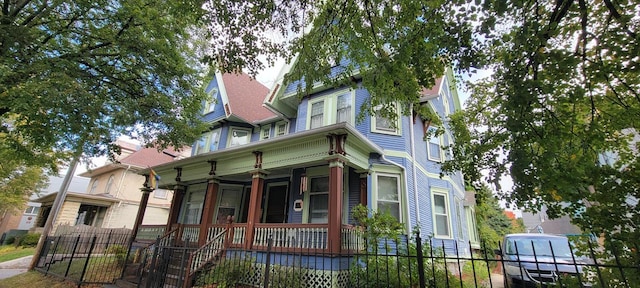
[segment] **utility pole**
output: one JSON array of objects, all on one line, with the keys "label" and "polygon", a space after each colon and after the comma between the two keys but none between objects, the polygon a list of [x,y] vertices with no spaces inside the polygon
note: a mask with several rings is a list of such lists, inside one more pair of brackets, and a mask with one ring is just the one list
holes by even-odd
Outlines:
[{"label": "utility pole", "polygon": [[76,168],[79,162],[79,157],[77,156],[73,158],[70,164],[64,179],[57,194],[52,207],[45,224],[44,228],[37,245],[34,256],[30,264],[29,269],[30,270],[34,269],[38,260],[38,258],[42,252],[46,238],[50,233],[53,227],[53,224],[57,216],[66,196],[69,187],[72,179],[75,173]]}]

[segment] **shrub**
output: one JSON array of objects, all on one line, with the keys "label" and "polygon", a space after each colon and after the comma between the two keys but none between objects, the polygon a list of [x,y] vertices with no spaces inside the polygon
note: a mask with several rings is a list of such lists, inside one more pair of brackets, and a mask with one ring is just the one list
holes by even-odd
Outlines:
[{"label": "shrub", "polygon": [[33,247],[37,246],[39,240],[41,235],[38,233],[29,233],[19,238],[19,245],[25,247]]},{"label": "shrub", "polygon": [[216,283],[218,288],[222,288],[235,287],[253,275],[255,267],[252,263],[252,258],[245,258],[235,257],[233,258],[224,258],[215,265],[212,269],[203,271],[197,278],[196,283],[197,286],[204,286]]},{"label": "shrub", "polygon": [[104,253],[106,255],[114,255],[116,258],[116,260],[119,265],[124,265],[127,252],[127,248],[121,245],[112,245],[107,248]]}]

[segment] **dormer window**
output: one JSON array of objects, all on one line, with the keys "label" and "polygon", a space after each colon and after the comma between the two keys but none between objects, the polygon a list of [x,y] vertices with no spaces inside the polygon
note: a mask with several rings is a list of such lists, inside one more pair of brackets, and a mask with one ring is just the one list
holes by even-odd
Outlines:
[{"label": "dormer window", "polygon": [[232,128],[230,134],[228,147],[232,147],[246,144],[250,142],[250,139],[251,131],[247,129],[236,128]]},{"label": "dormer window", "polygon": [[217,103],[218,88],[213,88],[209,93],[209,97],[205,103],[205,104],[203,108],[203,114],[207,114],[215,111],[215,106]]},{"label": "dormer window", "polygon": [[288,134],[289,127],[289,123],[285,121],[281,121],[276,123],[275,133],[275,137],[283,136],[284,135]]},{"label": "dormer window", "polygon": [[203,134],[202,138],[195,144],[193,155],[196,155],[209,152],[218,150],[219,145],[220,132],[220,128],[213,130],[210,132]]},{"label": "dormer window", "polygon": [[271,138],[271,124],[264,126],[261,128],[260,137],[261,140],[266,140]]}]

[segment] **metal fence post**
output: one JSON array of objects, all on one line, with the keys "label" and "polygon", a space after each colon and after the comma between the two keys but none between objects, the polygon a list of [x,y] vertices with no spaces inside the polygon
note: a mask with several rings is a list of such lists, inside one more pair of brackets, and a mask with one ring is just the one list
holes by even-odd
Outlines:
[{"label": "metal fence post", "polygon": [[88,254],[81,274],[79,280],[78,287],[80,287],[80,285],[83,281],[90,259],[94,249],[97,237],[95,234],[92,239],[92,240]]},{"label": "metal fence post", "polygon": [[158,236],[156,240],[153,254],[150,267],[149,268],[149,272],[147,275],[147,279],[146,286],[147,288],[151,288],[152,286],[152,282],[155,283],[156,274],[157,266],[156,268],[157,263],[157,259],[160,247],[160,237]]},{"label": "metal fence post", "polygon": [[266,255],[265,269],[264,282],[263,286],[264,288],[268,288],[269,286],[270,268],[272,243],[273,241],[273,237],[271,234],[268,239],[268,243]]},{"label": "metal fence post", "polygon": [[73,259],[75,255],[78,244],[81,236],[79,235],[78,235],[74,244],[74,246],[72,251],[71,258],[68,265],[64,275],[65,279],[68,275],[68,273],[70,269]]},{"label": "metal fence post", "polygon": [[419,281],[419,286],[420,288],[424,288],[426,287],[424,271],[424,260],[422,246],[422,242],[419,231],[416,231],[416,239],[417,265]]}]

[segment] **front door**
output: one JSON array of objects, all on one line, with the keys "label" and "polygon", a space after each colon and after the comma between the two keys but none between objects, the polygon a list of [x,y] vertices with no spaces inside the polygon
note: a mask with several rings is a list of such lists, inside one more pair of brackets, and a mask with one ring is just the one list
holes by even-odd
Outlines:
[{"label": "front door", "polygon": [[288,187],[287,183],[277,183],[268,185],[267,189],[266,202],[266,206],[263,215],[262,223],[285,223],[287,218],[288,198]]}]

